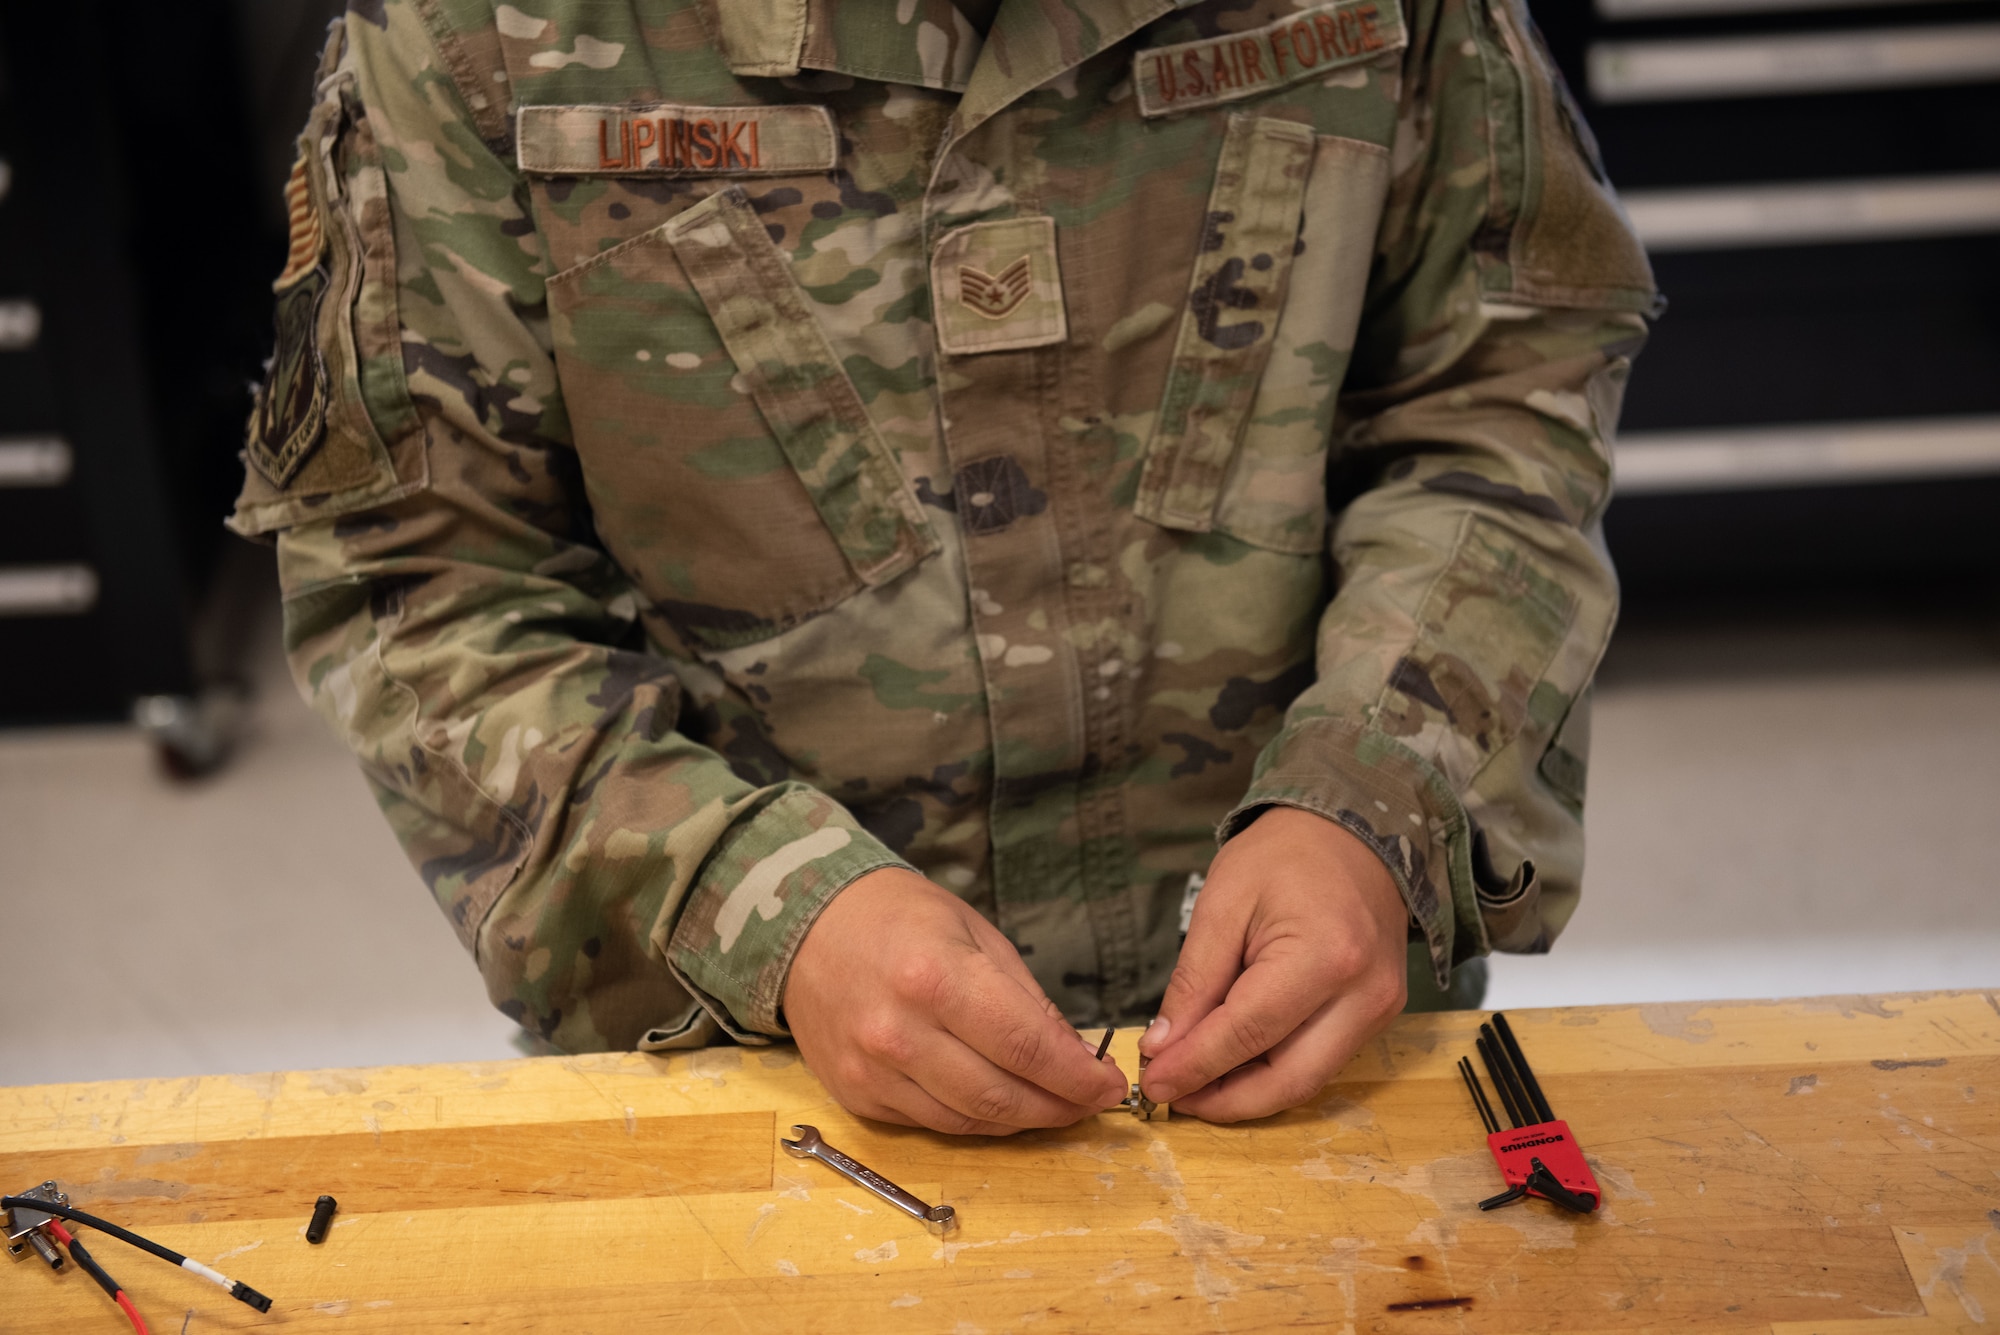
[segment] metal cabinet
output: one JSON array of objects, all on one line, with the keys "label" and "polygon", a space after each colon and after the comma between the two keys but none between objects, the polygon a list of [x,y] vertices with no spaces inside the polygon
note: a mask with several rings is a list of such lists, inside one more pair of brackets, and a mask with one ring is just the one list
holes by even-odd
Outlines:
[{"label": "metal cabinet", "polygon": [[195,613],[225,536],[219,525],[233,491],[248,385],[268,340],[268,277],[283,241],[260,224],[232,17],[220,0],[165,7],[97,0],[0,8],[0,357],[0,724],[128,717],[139,704],[169,747],[199,747],[198,737],[175,738],[203,688],[192,637]]},{"label": "metal cabinet", "polygon": [[2000,497],[2000,5],[1989,0],[1852,3],[1845,0],[1534,0],[1536,18],[1585,112],[1670,304],[1632,382],[1618,453],[1620,489],[1606,526],[1621,567],[1636,584],[1777,576],[1895,577],[2000,571],[1988,529]]}]

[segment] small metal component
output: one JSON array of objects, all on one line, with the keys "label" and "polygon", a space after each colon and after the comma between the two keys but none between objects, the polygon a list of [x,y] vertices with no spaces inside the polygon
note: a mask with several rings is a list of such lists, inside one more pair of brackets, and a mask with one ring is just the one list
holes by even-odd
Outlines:
[{"label": "small metal component", "polygon": [[322,1243],[327,1235],[332,1217],[337,1209],[337,1201],[332,1195],[320,1195],[317,1200],[313,1214],[307,1228],[305,1236],[308,1243],[316,1245]]},{"label": "small metal component", "polygon": [[[1126,1099],[1118,1106],[1126,1109],[1142,1120],[1165,1120],[1169,1115],[1169,1106],[1156,1104],[1142,1096],[1139,1083],[1133,1083]],[[1107,1028],[1095,1054],[1095,1059],[1101,1061],[1107,1052],[1115,1033],[1115,1028]],[[1139,1059],[1141,1074],[1150,1060],[1142,1054]]]},{"label": "small metal component", "polygon": [[817,1159],[839,1174],[925,1224],[930,1231],[941,1236],[956,1226],[955,1209],[949,1205],[930,1206],[862,1164],[824,1143],[816,1126],[797,1124],[790,1129],[798,1136],[797,1140],[780,1139],[781,1144],[792,1157]]},{"label": "small metal component", "polygon": [[1201,873],[1191,873],[1188,879],[1179,913],[1178,930],[1183,943],[1189,932],[1193,915],[1199,896],[1205,884],[1205,875]]},{"label": "small metal component", "polygon": [[1169,1117],[1170,1105],[1160,1105],[1144,1097],[1139,1084],[1133,1083],[1128,1097],[1123,1105],[1138,1118],[1146,1121],[1165,1120]]},{"label": "small metal component", "polygon": [[[1129,1096],[1123,1105],[1138,1118],[1145,1121],[1168,1120],[1170,1116],[1170,1104],[1155,1103],[1142,1094],[1140,1082],[1131,1084]],[[1142,1054],[1139,1059],[1141,1080],[1150,1059]]]},{"label": "small metal component", "polygon": [[[7,1212],[5,1218],[5,1234],[8,1253],[18,1257],[31,1247],[54,1269],[62,1269],[63,1259],[43,1234],[54,1215],[17,1205]],[[58,1206],[69,1206],[69,1198],[59,1188],[55,1181],[47,1181],[33,1189],[19,1193],[17,1197],[43,1200]]]},{"label": "small metal component", "polygon": [[39,1230],[26,1235],[27,1242],[52,1270],[60,1271],[65,1266],[65,1258]]}]

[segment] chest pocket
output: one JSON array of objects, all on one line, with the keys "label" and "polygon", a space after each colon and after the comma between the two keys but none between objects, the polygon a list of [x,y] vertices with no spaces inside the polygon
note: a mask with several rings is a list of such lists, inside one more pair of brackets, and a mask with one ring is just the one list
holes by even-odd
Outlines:
[{"label": "chest pocket", "polygon": [[1325,468],[1337,394],[1350,357],[1389,176],[1388,150],[1366,141],[1321,135],[1291,121],[1236,115],[1228,123],[1180,327],[1135,504],[1138,515],[1164,527],[1195,532],[1221,531],[1257,547],[1302,554],[1320,551],[1326,526]]},{"label": "chest pocket", "polygon": [[664,615],[693,645],[718,651],[762,640],[867,588],[889,583],[938,549],[938,541],[781,253],[740,187],[712,195],[663,224],[555,276],[548,287],[558,365],[600,538]]}]

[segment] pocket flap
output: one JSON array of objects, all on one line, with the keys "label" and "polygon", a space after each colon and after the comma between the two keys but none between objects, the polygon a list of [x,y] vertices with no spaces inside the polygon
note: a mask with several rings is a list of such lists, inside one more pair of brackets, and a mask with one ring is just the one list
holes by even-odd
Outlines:
[{"label": "pocket flap", "polygon": [[790,269],[741,189],[732,186],[684,212],[663,228],[664,236],[707,310],[746,387],[857,576],[869,586],[885,585],[939,549],[939,542],[841,363],[837,358]]},{"label": "pocket flap", "polygon": [[1204,533],[1213,528],[1218,495],[1269,356],[1288,283],[1314,149],[1314,135],[1308,127],[1281,120],[1234,116],[1225,135],[1188,297],[1134,509],[1140,516],[1165,527]]}]

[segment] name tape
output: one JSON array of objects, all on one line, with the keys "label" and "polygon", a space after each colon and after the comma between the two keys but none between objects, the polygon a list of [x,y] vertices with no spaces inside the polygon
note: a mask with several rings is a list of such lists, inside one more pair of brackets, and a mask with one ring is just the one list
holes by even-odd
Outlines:
[{"label": "name tape", "polygon": [[651,106],[523,106],[517,114],[517,156],[521,171],[544,175],[612,175],[627,176],[792,174],[830,170],[837,164],[838,146],[832,116],[825,106],[798,105],[714,107],[659,103]]},{"label": "name tape", "polygon": [[1408,39],[1398,0],[1342,0],[1308,9],[1259,28],[1220,37],[1142,50],[1134,56],[1134,82],[1142,116],[1157,117],[1254,96],[1404,47]]}]

